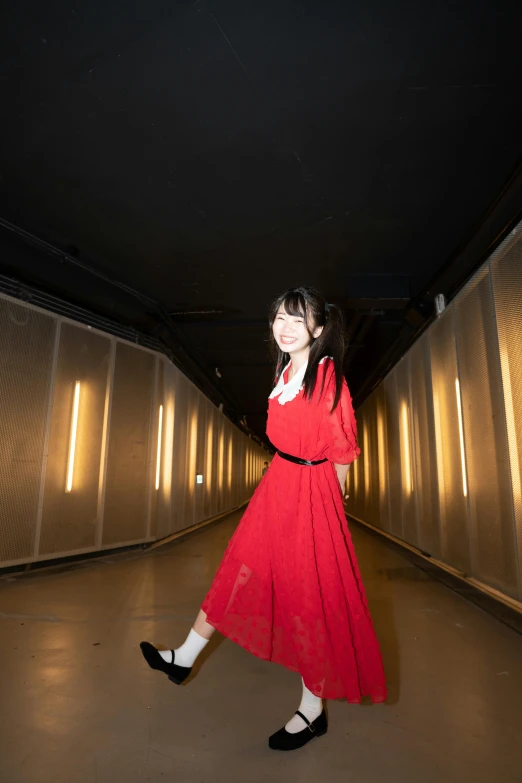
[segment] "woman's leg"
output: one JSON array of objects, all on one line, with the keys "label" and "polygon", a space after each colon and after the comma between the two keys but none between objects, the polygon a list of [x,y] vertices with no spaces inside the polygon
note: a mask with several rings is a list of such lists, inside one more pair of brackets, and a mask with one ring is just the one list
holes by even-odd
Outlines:
[{"label": "woman's leg", "polygon": [[[314,695],[306,686],[303,679],[302,684],[303,689],[302,698],[298,710],[311,722],[317,719],[323,710],[323,699]],[[305,729],[307,725],[299,715],[295,714],[286,725],[285,728],[288,733],[297,733]]]},{"label": "woman's leg", "polygon": [[207,616],[205,612],[201,609],[200,609],[193,626],[194,631],[204,638],[208,640],[210,639],[215,630],[215,628],[206,621]]},{"label": "woman's leg", "polygon": [[207,644],[215,630],[213,626],[206,622],[206,615],[204,611],[200,610],[185,642],[178,648],[174,650],[174,658],[171,651],[159,651],[160,656],[168,663],[175,663],[179,666],[186,667],[192,667],[197,657]]}]

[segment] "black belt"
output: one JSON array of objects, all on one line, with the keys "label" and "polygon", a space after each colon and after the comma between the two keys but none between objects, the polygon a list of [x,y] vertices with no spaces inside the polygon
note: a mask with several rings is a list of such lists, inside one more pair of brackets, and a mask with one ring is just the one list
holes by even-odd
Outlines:
[{"label": "black belt", "polygon": [[321,464],[328,461],[327,458],[319,459],[321,460],[311,461],[305,460],[282,452],[278,450],[275,452],[284,459],[299,465],[309,466],[313,466]]}]

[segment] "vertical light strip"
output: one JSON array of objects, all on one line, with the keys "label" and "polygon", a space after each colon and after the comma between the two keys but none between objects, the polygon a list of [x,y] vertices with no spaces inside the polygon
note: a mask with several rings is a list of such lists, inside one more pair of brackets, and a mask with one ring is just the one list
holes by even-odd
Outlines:
[{"label": "vertical light strip", "polygon": [[443,500],[445,492],[444,479],[443,450],[442,452],[442,438],[441,419],[439,399],[437,394],[434,390],[433,395],[434,425],[435,425],[435,436],[436,458],[439,495],[441,505],[441,509],[444,507]]},{"label": "vertical light strip", "polygon": [[212,470],[213,448],[213,422],[211,421],[208,426],[207,431],[207,442],[206,446],[207,450],[206,459],[206,487],[207,493],[211,493],[212,479]]},{"label": "vertical light strip", "polygon": [[163,405],[159,405],[159,410],[158,429],[157,450],[156,470],[155,489],[159,490],[160,479],[161,459],[162,432],[163,416]]},{"label": "vertical light strip", "polygon": [[66,485],[66,491],[67,493],[71,492],[73,484],[77,431],[80,396],[80,382],[76,381],[75,385],[71,423],[68,461]]},{"label": "vertical light strip", "polygon": [[189,439],[189,481],[188,479],[190,493],[192,493],[196,484],[198,433],[198,418],[197,407],[193,412],[190,420]]},{"label": "vertical light strip", "polygon": [[172,489],[173,447],[174,447],[174,425],[175,407],[172,392],[169,391],[168,396],[165,402],[165,434],[164,443],[162,449],[162,487],[165,499],[170,500]]},{"label": "vertical light strip", "polygon": [[403,478],[403,487],[409,495],[413,491],[412,481],[411,458],[410,452],[409,419],[408,405],[403,401],[401,408],[402,449],[402,459],[404,475]]},{"label": "vertical light strip", "polygon": [[386,491],[386,467],[385,462],[386,456],[385,452],[384,427],[383,416],[382,411],[379,411],[377,415],[378,454],[379,482],[380,495],[382,499]]},{"label": "vertical light strip", "polygon": [[363,434],[364,458],[364,483],[366,500],[370,499],[369,498],[370,484],[369,465],[370,461],[369,456],[368,427],[366,422],[365,422]]},{"label": "vertical light strip", "polygon": [[221,492],[223,485],[224,458],[224,444],[223,423],[221,423],[221,429],[219,438],[218,461],[218,487]]},{"label": "vertical light strip", "polygon": [[466,498],[468,493],[466,471],[466,463],[464,442],[463,423],[460,386],[458,378],[455,381],[459,428],[460,447],[461,457],[462,478],[463,492]]},{"label": "vertical light strip", "polygon": [[228,452],[228,456],[227,460],[228,464],[227,466],[228,472],[228,488],[230,491],[232,484],[232,476],[233,464],[232,460],[233,456],[233,449],[232,434],[229,435]]},{"label": "vertical light strip", "polygon": [[508,447],[511,469],[512,486],[515,503],[517,507],[522,503],[522,492],[519,459],[514,407],[510,374],[509,358],[506,350],[501,348],[500,353],[501,370],[503,385],[507,429]]}]

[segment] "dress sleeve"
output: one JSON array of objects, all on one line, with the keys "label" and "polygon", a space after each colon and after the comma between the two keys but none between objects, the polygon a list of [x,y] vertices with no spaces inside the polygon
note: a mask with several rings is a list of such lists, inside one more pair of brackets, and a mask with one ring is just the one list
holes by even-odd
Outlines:
[{"label": "dress sleeve", "polygon": [[331,409],[335,395],[335,377],[332,362],[326,371],[327,375],[321,402],[323,407],[323,434],[327,444],[326,457],[331,461],[337,464],[346,465],[351,463],[360,455],[360,449],[357,444],[357,426],[350,393],[345,380],[343,379],[342,389],[340,399],[338,404],[332,413]]}]

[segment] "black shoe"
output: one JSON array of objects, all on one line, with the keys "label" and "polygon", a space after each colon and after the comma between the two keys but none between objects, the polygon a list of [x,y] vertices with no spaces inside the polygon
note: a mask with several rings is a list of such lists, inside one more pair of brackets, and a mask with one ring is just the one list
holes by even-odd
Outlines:
[{"label": "black shoe", "polygon": [[167,663],[153,645],[148,642],[141,642],[140,647],[143,655],[149,666],[153,669],[158,670],[166,674],[169,680],[177,684],[182,683],[189,675],[193,667],[182,667],[174,663],[175,654],[172,650],[172,663]]},{"label": "black shoe", "polygon": [[269,748],[276,750],[288,751],[300,748],[306,744],[315,737],[324,735],[327,731],[327,721],[325,709],[311,724],[308,720],[300,711],[295,712],[306,722],[308,727],[297,733],[289,733],[284,727],[278,731],[269,738]]}]

